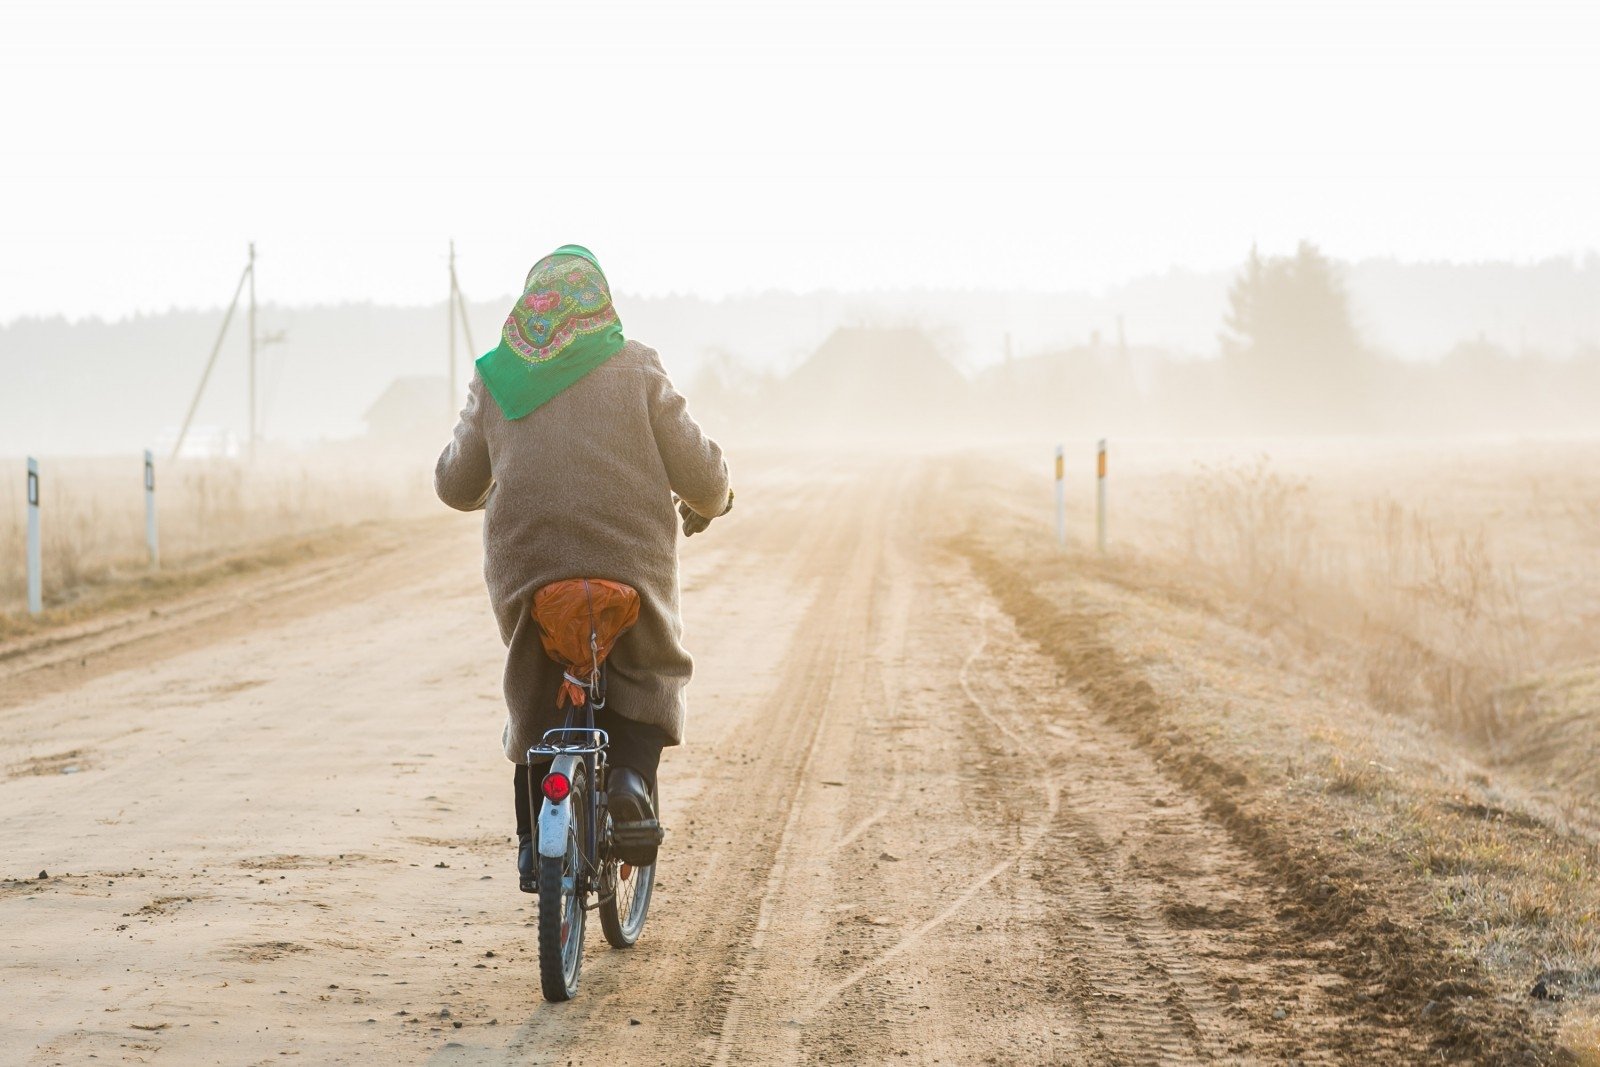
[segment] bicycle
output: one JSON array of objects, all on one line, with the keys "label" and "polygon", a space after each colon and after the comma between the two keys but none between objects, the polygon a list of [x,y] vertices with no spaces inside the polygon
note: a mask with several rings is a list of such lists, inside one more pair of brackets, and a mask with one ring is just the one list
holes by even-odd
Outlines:
[{"label": "bicycle", "polygon": [[[636,868],[613,855],[612,824],[606,801],[608,734],[595,726],[594,711],[605,707],[606,666],[592,619],[590,629],[591,670],[586,678],[565,673],[564,691],[574,696],[563,726],[545,731],[540,743],[527,749],[527,763],[548,758],[551,766],[537,786],[541,799],[538,818],[538,940],[541,987],[546,1001],[565,1002],[576,996],[581,970],[587,912],[598,909],[604,938],[615,948],[632,947],[642,932],[653,891],[656,864]],[[652,802],[659,816],[659,792],[652,790]],[[536,787],[529,775],[529,793]]]}]

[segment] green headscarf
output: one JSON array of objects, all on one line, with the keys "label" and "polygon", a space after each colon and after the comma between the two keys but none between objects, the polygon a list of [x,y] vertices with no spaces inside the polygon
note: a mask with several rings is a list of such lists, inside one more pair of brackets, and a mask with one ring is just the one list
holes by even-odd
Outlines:
[{"label": "green headscarf", "polygon": [[624,347],[625,341],[606,280],[593,254],[579,245],[565,245],[535,264],[526,279],[523,293],[505,320],[500,345],[476,361],[477,371],[507,420],[521,419],[572,385]]}]

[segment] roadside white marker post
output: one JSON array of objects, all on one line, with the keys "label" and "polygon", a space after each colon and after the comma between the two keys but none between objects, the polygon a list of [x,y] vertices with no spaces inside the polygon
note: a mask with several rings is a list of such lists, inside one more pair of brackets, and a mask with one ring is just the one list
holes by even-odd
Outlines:
[{"label": "roadside white marker post", "polygon": [[1057,445],[1055,452],[1055,504],[1057,541],[1061,544],[1065,544],[1065,499],[1064,476],[1065,469],[1064,456],[1064,445]]},{"label": "roadside white marker post", "polygon": [[1107,491],[1106,487],[1107,471],[1107,439],[1099,439],[1097,447],[1097,540],[1098,552],[1105,554],[1107,546]]},{"label": "roadside white marker post", "polygon": [[155,491],[155,470],[153,452],[147,449],[144,453],[144,481],[146,510],[146,536],[151,570],[159,570],[159,552],[157,510]]},{"label": "roadside white marker post", "polygon": [[38,461],[32,457],[27,458],[26,490],[28,509],[27,542],[27,585],[28,609],[31,615],[38,616],[42,611],[42,593],[40,515],[40,487]]}]

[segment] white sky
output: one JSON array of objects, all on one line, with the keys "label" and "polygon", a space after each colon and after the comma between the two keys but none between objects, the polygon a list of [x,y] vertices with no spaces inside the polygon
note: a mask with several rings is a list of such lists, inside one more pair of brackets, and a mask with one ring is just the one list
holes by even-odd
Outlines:
[{"label": "white sky", "polygon": [[109,315],[226,302],[250,239],[259,242],[261,299],[298,302],[439,300],[446,239],[456,237],[468,296],[513,291],[531,262],[560,242],[588,243],[621,291],[720,294],[766,288],[931,286],[1094,287],[1174,264],[1205,269],[1236,264],[1253,240],[1276,251],[1307,235],[1338,257],[1524,260],[1600,247],[1600,5],[1589,3],[922,3],[746,2],[710,3],[102,2],[7,0],[0,9],[0,323],[22,314]]}]

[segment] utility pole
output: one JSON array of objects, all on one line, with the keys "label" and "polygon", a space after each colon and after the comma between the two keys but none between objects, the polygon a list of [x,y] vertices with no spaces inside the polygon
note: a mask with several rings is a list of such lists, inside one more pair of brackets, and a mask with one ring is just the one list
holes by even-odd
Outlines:
[{"label": "utility pole", "polygon": [[206,365],[173,449],[172,459],[178,458],[226,336],[229,325],[248,283],[249,291],[248,324],[248,445],[250,458],[254,458],[260,434],[259,408],[257,398],[257,348],[286,341],[286,331],[280,330],[263,337],[259,336],[256,328],[255,247],[251,241],[246,268],[240,274],[237,286],[228,306]]},{"label": "utility pole", "polygon": [[251,280],[253,289],[253,243],[251,249],[251,263],[243,270],[225,315],[197,389],[187,413],[173,449],[172,456],[174,460],[178,458],[209,378],[218,357],[230,323],[246,282]]},{"label": "utility pole", "polygon": [[455,266],[455,252],[453,238],[449,243],[449,277],[450,287],[447,301],[448,307],[448,365],[447,388],[447,417],[452,423],[455,419],[457,398],[455,393],[456,373],[456,325],[458,293]]},{"label": "utility pole", "polygon": [[455,252],[453,238],[449,246],[449,271],[448,320],[449,338],[448,343],[447,414],[452,423],[456,416],[459,399],[455,391],[458,385],[456,356],[457,322],[459,321],[461,335],[469,351],[469,359],[476,350],[471,335],[466,306],[455,267]]},{"label": "utility pole", "polygon": [[249,437],[248,441],[249,457],[253,461],[256,455],[257,439],[257,349],[255,270],[255,244],[250,241],[247,271],[249,279],[248,343],[249,347]]},{"label": "utility pole", "polygon": [[472,355],[477,351],[472,339],[465,301],[452,263],[451,277],[453,294],[460,320],[462,336],[468,349],[469,358],[476,358]]}]

